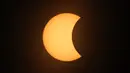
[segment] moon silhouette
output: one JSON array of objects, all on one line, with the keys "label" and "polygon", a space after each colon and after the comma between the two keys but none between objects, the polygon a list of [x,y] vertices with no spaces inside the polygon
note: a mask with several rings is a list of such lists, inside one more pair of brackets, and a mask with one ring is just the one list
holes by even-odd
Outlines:
[{"label": "moon silhouette", "polygon": [[73,61],[80,58],[81,56],[76,50],[73,43],[72,39],[72,35],[73,29],[76,23],[80,18],[79,16],[71,13],[63,13],[59,14],[51,18],[46,25],[43,31],[43,35],[42,40],[43,38],[43,43],[47,52],[54,58],[61,61]]}]

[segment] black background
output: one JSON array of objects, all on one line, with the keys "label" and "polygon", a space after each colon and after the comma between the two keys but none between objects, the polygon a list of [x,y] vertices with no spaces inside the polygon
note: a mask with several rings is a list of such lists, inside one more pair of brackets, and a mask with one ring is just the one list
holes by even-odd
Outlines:
[{"label": "black background", "polygon": [[[9,0],[11,1],[6,1],[3,7],[4,7],[6,15],[5,16],[5,25],[4,34],[6,38],[7,41],[2,42],[5,43],[4,48],[4,62],[2,68],[4,71],[4,73],[58,73],[126,73],[124,72],[128,70],[127,69],[128,62],[126,62],[128,58],[127,56],[128,52],[127,50],[128,48],[128,43],[127,45],[128,39],[128,32],[125,21],[124,20],[124,1],[118,0],[34,0]],[[73,31],[73,42],[77,50],[82,56],[81,58],[75,61],[71,62],[63,62],[56,60],[49,55],[46,51],[43,44],[42,39],[42,32],[45,25],[51,17],[52,17],[60,13],[73,13],[79,15],[81,18],[76,24]]]}]

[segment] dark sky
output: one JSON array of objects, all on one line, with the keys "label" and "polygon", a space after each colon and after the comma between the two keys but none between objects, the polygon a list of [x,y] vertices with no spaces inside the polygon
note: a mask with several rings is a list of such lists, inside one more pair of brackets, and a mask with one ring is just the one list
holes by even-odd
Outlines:
[{"label": "dark sky", "polygon": [[[4,6],[3,6],[6,12],[5,19],[5,25],[6,29],[4,30],[4,34],[6,37],[5,47],[4,52],[4,64],[2,68],[4,71],[4,73],[59,73],[124,73],[127,69],[128,62],[126,62],[128,58],[127,59],[128,50],[127,52],[128,47],[126,46],[128,46],[127,42],[128,42],[128,32],[124,19],[124,1],[122,0],[34,0],[11,0],[5,2]],[[42,40],[42,32],[45,25],[51,17],[55,16],[56,14],[63,13],[69,13],[67,12],[76,14],[80,16],[81,18],[76,24],[73,31],[73,43],[77,50],[82,56],[81,58],[75,61],[71,62],[61,62],[51,57],[46,51],[43,45]]]}]

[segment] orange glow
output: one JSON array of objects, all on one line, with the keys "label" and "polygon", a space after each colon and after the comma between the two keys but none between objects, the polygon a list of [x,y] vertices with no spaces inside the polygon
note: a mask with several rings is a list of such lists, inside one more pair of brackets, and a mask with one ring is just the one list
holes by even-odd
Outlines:
[{"label": "orange glow", "polygon": [[81,57],[81,56],[76,50],[73,44],[72,37],[72,33],[74,26],[76,23],[80,18],[80,17],[74,14],[68,13],[61,13],[63,14],[59,14],[50,19],[48,23],[46,25],[43,32],[43,42],[46,49],[49,54],[56,59],[62,61],[72,61],[77,59]]}]

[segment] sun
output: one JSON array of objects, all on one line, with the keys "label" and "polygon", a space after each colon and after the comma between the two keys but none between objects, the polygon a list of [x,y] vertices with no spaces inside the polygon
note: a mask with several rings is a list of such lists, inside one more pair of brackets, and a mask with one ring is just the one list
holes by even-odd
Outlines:
[{"label": "sun", "polygon": [[79,16],[71,13],[61,13],[63,14],[59,14],[51,18],[47,24],[46,25],[43,31],[43,42],[46,49],[49,54],[54,58],[61,61],[72,61],[77,59],[81,57],[81,56],[76,50],[73,43],[72,38],[72,32],[74,27],[76,23],[80,18]]}]

